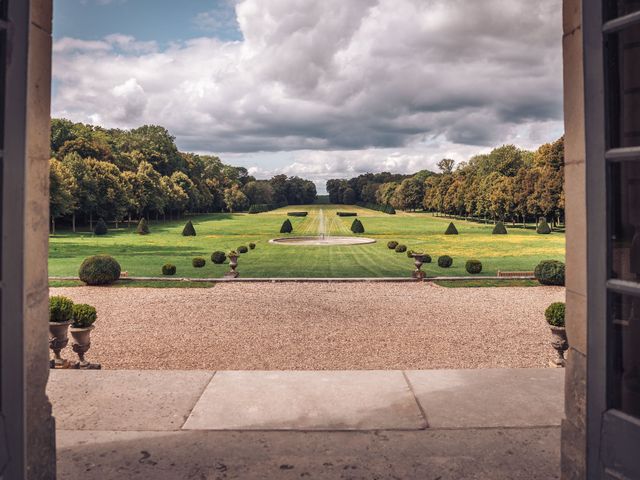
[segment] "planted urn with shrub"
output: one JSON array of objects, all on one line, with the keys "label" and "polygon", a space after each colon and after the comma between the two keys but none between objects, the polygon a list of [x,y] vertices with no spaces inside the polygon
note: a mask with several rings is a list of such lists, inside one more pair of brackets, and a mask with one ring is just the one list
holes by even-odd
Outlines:
[{"label": "planted urn with shrub", "polygon": [[539,220],[538,225],[535,231],[539,234],[549,234],[551,233],[551,229],[546,220],[543,216]]},{"label": "planted urn with shrub", "polygon": [[351,226],[351,231],[356,234],[360,234],[365,232],[364,226],[360,220],[356,218],[353,222]]},{"label": "planted urn with shrub", "polygon": [[564,352],[568,349],[568,345],[565,326],[565,302],[556,302],[549,305],[545,311],[545,318],[550,327],[553,338],[551,345],[556,351],[557,357],[550,361],[551,366],[558,367],[564,367],[565,363]]},{"label": "planted urn with shrub", "polygon": [[565,282],[565,264],[562,262],[554,260],[543,260],[535,267],[534,274],[535,278],[543,285],[560,286],[564,286]]},{"label": "planted urn with shrub", "polygon": [[182,236],[196,236],[196,232],[195,229],[191,220],[189,220],[185,225],[182,232]]},{"label": "planted urn with shrub", "polygon": [[458,235],[458,231],[453,222],[451,222],[447,228],[445,232],[445,235]]},{"label": "planted urn with shrub", "polygon": [[403,253],[407,251],[407,246],[403,244],[398,244],[395,248],[395,252],[398,253]]},{"label": "planted urn with shrub", "polygon": [[68,328],[73,319],[73,309],[74,305],[72,300],[63,296],[54,296],[49,298],[49,346],[54,354],[54,358],[50,363],[51,368],[63,368],[67,362],[60,355],[61,350],[67,346],[68,342]]},{"label": "planted urn with shrub", "polygon": [[92,364],[86,361],[85,356],[91,345],[90,338],[90,333],[95,327],[93,325],[97,318],[97,312],[94,306],[86,304],[75,304],[73,307],[73,321],[70,330],[73,340],[72,346],[73,350],[79,357],[79,361],[76,368],[85,369],[97,369],[101,368],[99,364]]},{"label": "planted urn with shrub", "polygon": [[108,234],[108,229],[106,224],[103,218],[99,218],[94,229],[94,234],[99,236]]},{"label": "planted urn with shrub", "polygon": [[223,264],[226,260],[226,256],[225,252],[220,251],[216,251],[212,253],[211,257],[211,261],[215,264]]},{"label": "planted urn with shrub", "polygon": [[150,233],[150,231],[147,220],[143,217],[139,222],[137,227],[136,229],[136,233],[142,235],[146,235]]},{"label": "planted urn with shrub", "polygon": [[237,250],[238,253],[243,254],[247,253],[249,249],[248,248],[248,247],[243,245],[238,247]]},{"label": "planted urn with shrub", "polygon": [[470,274],[477,274],[481,273],[482,269],[482,264],[479,260],[471,259],[473,260],[468,260],[465,265],[465,267],[466,271]]},{"label": "planted urn with shrub", "polygon": [[177,269],[175,265],[169,263],[162,265],[162,274],[166,276],[171,276],[176,274]]},{"label": "planted urn with shrub", "polygon": [[286,219],[283,223],[280,230],[280,233],[290,233],[293,231],[293,227],[290,220],[288,219]]},{"label": "planted urn with shrub", "polygon": [[447,255],[443,255],[438,258],[438,266],[442,268],[448,268],[452,266],[453,261],[452,257],[451,257]]},{"label": "planted urn with shrub", "polygon": [[192,259],[192,266],[195,268],[203,268],[205,265],[206,264],[206,260],[204,258],[200,257],[196,257]]},{"label": "planted urn with shrub", "polygon": [[398,242],[394,241],[390,241],[387,243],[387,247],[392,250],[393,250],[398,246]]},{"label": "planted urn with shrub", "polygon": [[96,286],[101,285],[107,285],[112,284],[120,278],[121,268],[118,262],[112,257],[108,255],[96,255],[86,258],[82,263],[79,270],[79,277],[81,281],[88,285]]},{"label": "planted urn with shrub", "polygon": [[498,221],[494,227],[492,233],[492,234],[497,235],[503,235],[507,234],[507,230],[503,222],[502,221]]}]

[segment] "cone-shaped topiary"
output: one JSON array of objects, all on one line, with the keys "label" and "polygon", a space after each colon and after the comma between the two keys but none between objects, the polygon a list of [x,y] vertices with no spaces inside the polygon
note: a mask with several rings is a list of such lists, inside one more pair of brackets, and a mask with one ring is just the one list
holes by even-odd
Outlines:
[{"label": "cone-shaped topiary", "polygon": [[196,231],[190,219],[185,225],[182,232],[182,236],[196,236]]},{"label": "cone-shaped topiary", "polygon": [[502,235],[507,234],[507,230],[503,222],[502,221],[498,221],[494,227],[492,233],[492,234],[497,235],[495,234],[500,234]]},{"label": "cone-shaped topiary", "polygon": [[359,219],[356,218],[353,222],[351,226],[351,230],[353,233],[360,234],[365,232],[364,227],[362,223]]},{"label": "cone-shaped topiary", "polygon": [[146,219],[143,217],[140,221],[136,229],[136,233],[140,234],[141,235],[145,235],[150,233],[150,230]]},{"label": "cone-shaped topiary", "polygon": [[103,218],[99,218],[99,219],[94,229],[94,234],[97,235],[104,235],[108,233],[108,229],[106,224]]},{"label": "cone-shaped topiary", "polygon": [[211,261],[215,264],[223,264],[226,260],[226,256],[225,252],[220,251],[216,251],[212,253],[211,257]]},{"label": "cone-shaped topiary", "polygon": [[549,234],[551,233],[551,229],[548,224],[545,218],[541,217],[538,224],[536,231],[539,234]]},{"label": "cone-shaped topiary", "polygon": [[443,255],[438,258],[438,266],[442,268],[448,268],[452,265],[453,261],[452,257],[451,257],[447,255]]},{"label": "cone-shaped topiary", "polygon": [[52,296],[49,300],[49,321],[52,322],[62,323],[72,321],[73,309],[74,304],[72,300],[64,296]]},{"label": "cone-shaped topiary", "polygon": [[465,267],[466,271],[470,274],[477,274],[481,273],[482,269],[482,263],[478,260],[468,260],[466,263]]},{"label": "cone-shaped topiary", "polygon": [[394,241],[389,241],[387,244],[387,246],[388,248],[393,250],[398,246],[398,242]]},{"label": "cone-shaped topiary", "polygon": [[294,230],[293,229],[292,225],[289,219],[286,219],[283,223],[281,229],[280,228],[280,233],[290,233]]},{"label": "cone-shaped topiary", "polygon": [[200,257],[194,257],[192,260],[192,266],[195,268],[201,268],[205,266],[206,262],[206,261],[204,258]]},{"label": "cone-shaped topiary", "polygon": [[120,278],[121,268],[118,262],[112,257],[108,255],[97,255],[86,258],[82,263],[79,270],[79,279],[88,285],[105,285],[113,283]]},{"label": "cone-shaped topiary", "polygon": [[554,260],[546,260],[539,263],[534,270],[534,274],[536,278],[541,284],[546,285],[565,286],[565,264],[562,262]]},{"label": "cone-shaped topiary", "polygon": [[175,265],[168,263],[162,266],[162,274],[170,276],[171,275],[175,275],[175,274],[177,270]]},{"label": "cone-shaped topiary", "polygon": [[545,317],[549,325],[557,327],[565,327],[565,311],[566,307],[564,302],[555,302],[550,304],[545,311]]},{"label": "cone-shaped topiary", "polygon": [[458,233],[457,229],[452,221],[447,228],[445,232],[445,235],[457,235]]}]

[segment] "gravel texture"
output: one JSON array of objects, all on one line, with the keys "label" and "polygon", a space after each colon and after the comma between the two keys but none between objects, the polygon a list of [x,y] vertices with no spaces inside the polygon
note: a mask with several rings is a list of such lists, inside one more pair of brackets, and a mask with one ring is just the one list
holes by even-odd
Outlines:
[{"label": "gravel texture", "polygon": [[[544,309],[553,301],[564,301],[564,289],[559,287],[495,288],[446,288],[428,283],[292,283],[225,283],[206,289],[76,287],[51,289],[51,295],[65,295],[80,303],[89,303],[97,307],[98,317],[87,359],[101,364],[108,369],[205,369],[209,370],[346,369],[432,369],[441,368],[546,367],[554,352],[549,344],[551,337],[544,318]],[[68,346],[62,354],[68,358],[76,358]]]}]

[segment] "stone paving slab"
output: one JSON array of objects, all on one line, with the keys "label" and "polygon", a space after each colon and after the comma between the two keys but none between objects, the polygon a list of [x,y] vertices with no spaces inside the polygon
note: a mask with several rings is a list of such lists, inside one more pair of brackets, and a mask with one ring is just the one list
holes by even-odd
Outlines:
[{"label": "stone paving slab", "polygon": [[421,429],[426,427],[426,423],[401,371],[218,371],[191,413],[183,428],[194,430],[363,430],[386,429]]},{"label": "stone paving slab", "polygon": [[431,428],[519,427],[528,427],[560,425],[564,409],[564,369],[483,369],[481,370],[429,370],[407,371],[406,375],[419,402],[426,413],[427,420]]},{"label": "stone paving slab", "polygon": [[147,430],[151,431],[180,429],[215,372],[199,371],[179,371],[105,370],[91,371],[69,370],[52,370],[48,384],[47,393],[53,406],[57,429],[76,430],[107,430],[111,431],[134,430]]}]

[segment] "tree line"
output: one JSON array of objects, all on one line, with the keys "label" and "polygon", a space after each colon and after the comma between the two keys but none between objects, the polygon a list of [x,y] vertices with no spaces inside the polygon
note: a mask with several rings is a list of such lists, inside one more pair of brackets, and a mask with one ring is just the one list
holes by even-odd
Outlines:
[{"label": "tree line", "polygon": [[524,222],[542,217],[557,223],[564,219],[564,136],[556,141],[541,146],[534,152],[520,149],[512,145],[505,145],[494,149],[488,154],[476,155],[466,162],[460,162],[457,166],[452,159],[443,159],[438,164],[439,172],[424,170],[412,175],[396,175],[388,173],[366,174],[346,180],[334,179],[327,181],[326,187],[332,203],[354,204],[360,202],[390,205],[396,209],[409,210],[423,209],[427,211],[450,215],[516,222]]},{"label": "tree line", "polygon": [[88,224],[90,229],[98,218],[117,223],[133,218],[171,218],[186,213],[231,212],[246,211],[251,204],[273,203],[292,204],[313,203],[317,189],[312,181],[278,174],[269,180],[256,180],[245,168],[226,165],[217,156],[180,152],[168,131],[161,126],[147,125],[130,130],[110,129],[53,118],[51,132],[50,189],[50,211],[52,228],[55,232],[56,220],[63,218],[70,222],[74,231],[78,222]]}]

